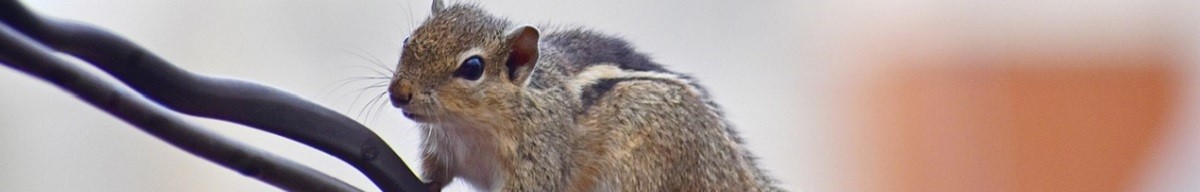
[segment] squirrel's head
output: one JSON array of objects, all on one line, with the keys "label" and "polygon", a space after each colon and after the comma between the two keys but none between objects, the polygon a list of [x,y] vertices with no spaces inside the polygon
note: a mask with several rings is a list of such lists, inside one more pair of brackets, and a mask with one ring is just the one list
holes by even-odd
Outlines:
[{"label": "squirrel's head", "polygon": [[401,58],[388,90],[393,105],[403,110],[406,117],[419,122],[434,123],[445,121],[487,121],[512,106],[529,82],[538,60],[539,33],[536,28],[529,26],[512,27],[506,20],[492,16],[472,5],[455,5],[446,7],[438,0],[434,2],[431,16],[420,25],[404,42]]}]

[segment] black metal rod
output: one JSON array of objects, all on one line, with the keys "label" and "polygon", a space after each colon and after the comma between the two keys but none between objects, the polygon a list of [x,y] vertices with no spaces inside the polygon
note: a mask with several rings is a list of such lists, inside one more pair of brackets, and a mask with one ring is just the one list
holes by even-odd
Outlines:
[{"label": "black metal rod", "polygon": [[363,173],[384,191],[427,191],[426,186],[415,176],[411,170],[379,136],[362,125],[338,113],[278,89],[249,82],[209,77],[191,73],[176,67],[136,45],[107,31],[75,23],[39,17],[16,1],[0,1],[0,21],[37,41],[91,63],[151,99],[173,110],[192,115],[229,121],[249,126],[294,140],[334,156],[351,165]]},{"label": "black metal rod", "polygon": [[189,124],[166,110],[133,94],[126,93],[114,85],[108,84],[99,78],[52,55],[53,51],[19,34],[7,26],[0,24],[0,56],[0,62],[11,67],[42,79],[70,92],[86,102],[111,114],[174,146],[245,175],[286,190],[295,191],[362,191],[337,179],[297,163],[255,148],[220,136],[200,127]]}]

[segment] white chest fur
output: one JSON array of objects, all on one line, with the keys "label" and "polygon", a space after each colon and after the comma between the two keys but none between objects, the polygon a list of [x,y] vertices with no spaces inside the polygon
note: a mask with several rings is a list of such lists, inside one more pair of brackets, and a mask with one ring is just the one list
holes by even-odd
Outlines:
[{"label": "white chest fur", "polygon": [[465,181],[477,189],[491,191],[497,190],[504,178],[504,173],[499,163],[498,144],[494,137],[485,130],[469,127],[436,127],[431,130],[430,140],[434,151],[447,167],[451,175]]}]

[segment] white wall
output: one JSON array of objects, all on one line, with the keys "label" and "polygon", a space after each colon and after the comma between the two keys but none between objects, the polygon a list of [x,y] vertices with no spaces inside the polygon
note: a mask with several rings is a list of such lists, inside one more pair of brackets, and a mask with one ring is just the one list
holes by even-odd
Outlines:
[{"label": "white wall", "polygon": [[[837,80],[853,79],[852,73],[825,58],[839,40],[838,29],[848,21],[885,19],[869,14],[879,10],[922,12],[912,7],[934,7],[951,11],[974,10],[962,8],[986,4],[954,1],[913,1],[865,6],[861,2],[784,0],[753,1],[683,0],[647,1],[632,0],[584,1],[519,0],[499,2],[478,2],[494,13],[518,22],[586,27],[620,35],[670,68],[692,74],[709,87],[765,166],[791,190],[839,191],[852,188],[854,176],[845,174],[844,151],[852,151],[842,141],[852,139],[834,121]],[[415,165],[417,133],[413,124],[387,105],[366,106],[367,101],[384,89],[359,90],[373,82],[351,84],[339,89],[335,85],[348,78],[373,76],[369,69],[378,69],[370,60],[379,60],[389,67],[395,64],[400,40],[428,14],[429,0],[366,0],[349,3],[332,0],[260,0],[252,1],[120,0],[98,1],[68,0],[24,1],[38,13],[90,23],[114,31],[187,70],[207,74],[248,80],[276,86],[353,117],[383,136],[407,162]],[[0,68],[0,191],[274,191],[279,190],[183,152],[73,98],[67,93],[12,69]],[[1149,165],[1139,191],[1199,191],[1200,157],[1200,124],[1198,99],[1200,76],[1190,75],[1184,86],[1178,114],[1158,156]],[[205,119],[189,119],[229,136],[298,161],[370,191],[376,190],[365,177],[340,161],[297,143],[237,125]],[[1174,22],[1190,35],[1199,31],[1196,13],[1177,20],[1152,22]],[[1189,74],[1200,74],[1196,56],[1189,56]],[[1182,38],[1193,42],[1184,44],[1196,54],[1197,38]],[[1087,5],[1070,11],[1091,13]],[[1102,3],[1089,6],[1120,6],[1120,3]],[[1196,10],[1197,6],[1170,9]],[[468,190],[460,184],[451,190]]]}]

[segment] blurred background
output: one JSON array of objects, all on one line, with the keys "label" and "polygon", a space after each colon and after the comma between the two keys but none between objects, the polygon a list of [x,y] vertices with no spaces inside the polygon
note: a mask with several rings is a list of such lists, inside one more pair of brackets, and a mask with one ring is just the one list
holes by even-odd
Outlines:
[{"label": "blurred background", "polygon": [[[549,26],[583,26],[623,37],[671,69],[691,74],[706,84],[766,168],[788,189],[814,191],[1200,191],[1200,77],[1200,40],[1200,4],[1189,1],[951,1],[947,0],[883,1],[601,1],[520,0],[476,3],[515,22]],[[394,66],[402,39],[428,14],[430,1],[368,0],[349,2],[326,0],[284,1],[133,1],[58,1],[23,1],[38,13],[95,24],[128,38],[181,67],[199,73],[253,81],[281,88],[355,118],[383,136],[407,162],[415,165],[418,137],[416,127],[384,102],[369,102],[385,90],[363,88],[379,82],[353,82],[339,87],[350,78],[379,76],[373,71]],[[8,68],[1,68],[0,77],[0,165],[0,191],[279,191],[272,187],[177,150],[47,84]],[[370,191],[378,190],[362,175],[336,159],[286,139],[233,124],[197,118],[189,119],[223,134],[293,159]],[[458,183],[447,190],[463,191],[471,189]]]}]

